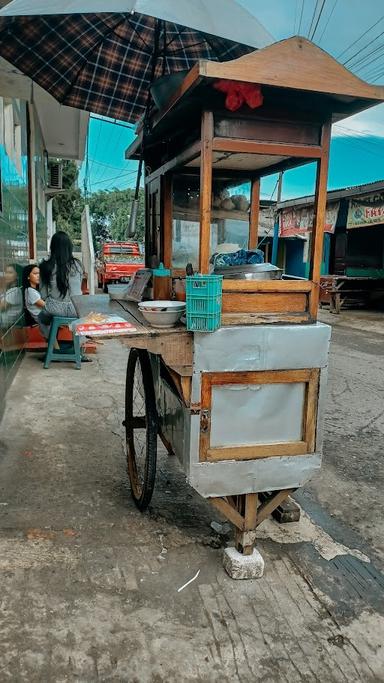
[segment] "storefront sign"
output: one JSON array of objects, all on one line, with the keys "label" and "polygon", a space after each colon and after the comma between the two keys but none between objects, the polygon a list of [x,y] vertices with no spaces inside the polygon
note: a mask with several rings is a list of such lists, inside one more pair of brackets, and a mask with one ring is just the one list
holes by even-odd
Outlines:
[{"label": "storefront sign", "polygon": [[376,225],[384,223],[384,196],[382,192],[381,194],[370,195],[358,200],[352,198],[349,202],[347,221],[347,229],[362,227],[372,225]]},{"label": "storefront sign", "polygon": [[[289,208],[285,209],[280,213],[279,230],[280,237],[289,237],[297,235],[303,235],[312,231],[314,219],[314,211],[313,206],[301,208]],[[335,229],[339,208],[339,202],[327,205],[324,229],[325,232],[333,233]]]}]

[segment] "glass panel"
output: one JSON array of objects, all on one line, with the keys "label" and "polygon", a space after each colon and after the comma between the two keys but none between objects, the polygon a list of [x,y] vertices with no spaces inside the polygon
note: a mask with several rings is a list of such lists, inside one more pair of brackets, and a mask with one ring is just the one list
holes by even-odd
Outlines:
[{"label": "glass panel", "polygon": [[[214,178],[213,183],[211,223],[211,255],[221,250],[234,251],[248,246],[249,224],[250,191],[251,185],[249,181],[239,181],[232,178]],[[174,178],[173,185],[173,224],[172,267],[179,269],[185,269],[187,263],[191,263],[196,271],[198,267],[200,216],[200,179],[198,175],[181,175]]]},{"label": "glass panel", "polygon": [[249,181],[240,181],[229,178],[213,178],[213,185],[212,210],[212,220],[217,224],[217,238],[215,244],[214,235],[211,241],[211,253],[218,251],[236,251],[239,249],[248,247],[249,229],[249,220],[250,198],[251,185]]}]

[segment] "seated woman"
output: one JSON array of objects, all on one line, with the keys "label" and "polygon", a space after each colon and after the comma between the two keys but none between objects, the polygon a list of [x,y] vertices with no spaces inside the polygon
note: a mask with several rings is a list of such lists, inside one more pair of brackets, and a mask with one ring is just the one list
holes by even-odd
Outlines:
[{"label": "seated woman", "polygon": [[60,316],[76,318],[76,311],[71,300],[71,295],[82,295],[81,285],[84,274],[83,267],[79,260],[73,257],[73,245],[68,235],[62,231],[58,231],[52,237],[50,247],[50,257],[40,263],[40,291],[45,304],[43,316],[45,323],[49,323],[49,317]]},{"label": "seated woman", "polygon": [[[81,286],[84,275],[83,267],[80,261],[73,257],[73,244],[68,235],[63,231],[57,231],[52,237],[50,247],[50,257],[40,263],[40,293],[45,305],[38,317],[43,324],[49,326],[53,316],[71,317],[76,319],[77,315],[70,296],[82,294]],[[91,362],[91,360],[82,354],[82,362]]]},{"label": "seated woman", "polygon": [[[45,302],[42,298],[39,291],[40,271],[38,264],[32,264],[25,267],[23,271],[23,286],[24,300],[26,311],[26,322],[37,323],[43,336],[47,339],[49,335],[49,325],[44,323],[44,316]],[[55,349],[58,350],[59,346],[57,342],[55,342]]]}]

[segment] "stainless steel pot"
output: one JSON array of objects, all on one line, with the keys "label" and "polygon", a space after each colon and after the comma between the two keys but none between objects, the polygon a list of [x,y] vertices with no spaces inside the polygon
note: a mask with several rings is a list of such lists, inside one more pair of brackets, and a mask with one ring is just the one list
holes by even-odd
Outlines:
[{"label": "stainless steel pot", "polygon": [[261,264],[250,264],[234,266],[230,266],[223,268],[218,268],[214,270],[214,273],[218,275],[222,275],[224,279],[264,280],[281,279],[283,270],[269,263],[263,263]]}]

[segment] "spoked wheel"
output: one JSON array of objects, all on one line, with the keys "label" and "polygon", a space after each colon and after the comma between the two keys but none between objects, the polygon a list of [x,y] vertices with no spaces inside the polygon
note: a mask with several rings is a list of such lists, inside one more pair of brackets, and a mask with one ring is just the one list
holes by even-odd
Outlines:
[{"label": "spoked wheel", "polygon": [[143,512],[150,503],[154,488],[156,469],[158,421],[155,399],[152,371],[147,351],[133,348],[130,352],[127,366],[125,404],[125,422],[128,474],[130,480],[132,496],[137,507]]}]

